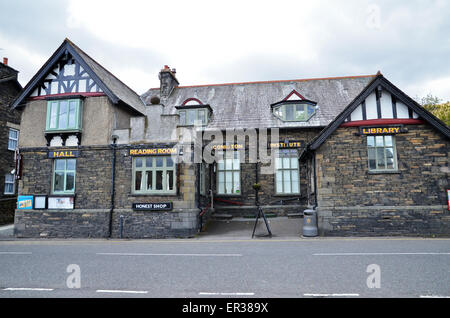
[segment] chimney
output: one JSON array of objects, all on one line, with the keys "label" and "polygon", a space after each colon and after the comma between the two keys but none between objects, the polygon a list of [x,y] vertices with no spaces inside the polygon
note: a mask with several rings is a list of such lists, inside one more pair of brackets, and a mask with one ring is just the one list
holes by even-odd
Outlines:
[{"label": "chimney", "polygon": [[170,96],[171,92],[179,85],[179,83],[175,76],[176,70],[174,69],[170,69],[169,65],[164,65],[164,68],[160,71],[159,75],[160,83],[160,93],[162,98],[166,98]]},{"label": "chimney", "polygon": [[8,58],[7,57],[3,57],[3,63],[4,65],[8,65]]}]

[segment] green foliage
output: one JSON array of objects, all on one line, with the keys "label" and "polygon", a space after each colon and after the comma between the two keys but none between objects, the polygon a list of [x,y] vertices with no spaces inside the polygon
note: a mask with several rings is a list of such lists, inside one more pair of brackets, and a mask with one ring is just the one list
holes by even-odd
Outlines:
[{"label": "green foliage", "polygon": [[432,95],[433,94],[428,94],[427,96],[420,99],[420,103],[423,107],[445,123],[446,125],[450,126],[450,101],[448,101],[442,104],[442,100],[437,97]]}]

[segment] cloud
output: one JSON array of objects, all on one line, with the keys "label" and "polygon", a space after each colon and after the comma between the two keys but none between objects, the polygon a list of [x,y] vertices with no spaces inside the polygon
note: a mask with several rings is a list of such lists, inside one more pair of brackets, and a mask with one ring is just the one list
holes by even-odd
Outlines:
[{"label": "cloud", "polygon": [[[130,0],[126,2],[115,0],[104,1],[100,0],[32,1],[17,0],[8,4],[8,14],[0,10],[0,47],[7,47],[9,51],[0,51],[0,55],[8,52],[11,61],[21,73],[22,79],[31,77],[30,66],[35,72],[55,50],[66,36],[138,93],[159,85],[158,72],[164,64],[177,68],[177,76],[182,85],[281,79],[373,74],[379,70],[395,84],[412,96],[421,95],[424,90],[432,89],[444,99],[450,99],[449,65],[446,61],[450,55],[450,22],[445,13],[450,11],[450,3],[442,0],[430,1],[415,0],[394,2],[385,0],[317,1],[283,0],[275,1],[245,1],[231,0],[224,2],[200,0],[184,1],[146,1]],[[17,58],[30,60],[20,63]],[[31,59],[25,52],[35,56]]]}]

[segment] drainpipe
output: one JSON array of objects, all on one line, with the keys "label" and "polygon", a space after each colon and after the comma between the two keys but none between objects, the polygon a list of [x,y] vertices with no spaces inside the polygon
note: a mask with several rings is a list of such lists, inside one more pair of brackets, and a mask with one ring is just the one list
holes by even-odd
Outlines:
[{"label": "drainpipe", "polygon": [[313,163],[313,172],[314,190],[314,205],[313,209],[316,209],[317,205],[317,182],[316,165],[316,154],[314,150],[312,159]]},{"label": "drainpipe", "polygon": [[115,193],[115,175],[116,155],[116,144],[118,137],[119,136],[113,135],[112,138],[113,143],[111,144],[113,157],[112,160],[112,172],[111,199],[111,205],[109,215],[109,238],[113,237],[112,236],[113,218],[114,203]]}]

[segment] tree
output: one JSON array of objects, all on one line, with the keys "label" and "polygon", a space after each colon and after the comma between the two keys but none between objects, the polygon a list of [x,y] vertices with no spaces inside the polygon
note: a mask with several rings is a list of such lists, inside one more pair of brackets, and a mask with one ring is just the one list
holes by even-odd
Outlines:
[{"label": "tree", "polygon": [[444,102],[443,104],[441,99],[429,93],[426,97],[422,97],[419,102],[423,107],[445,123],[446,125],[450,126],[450,101]]}]

